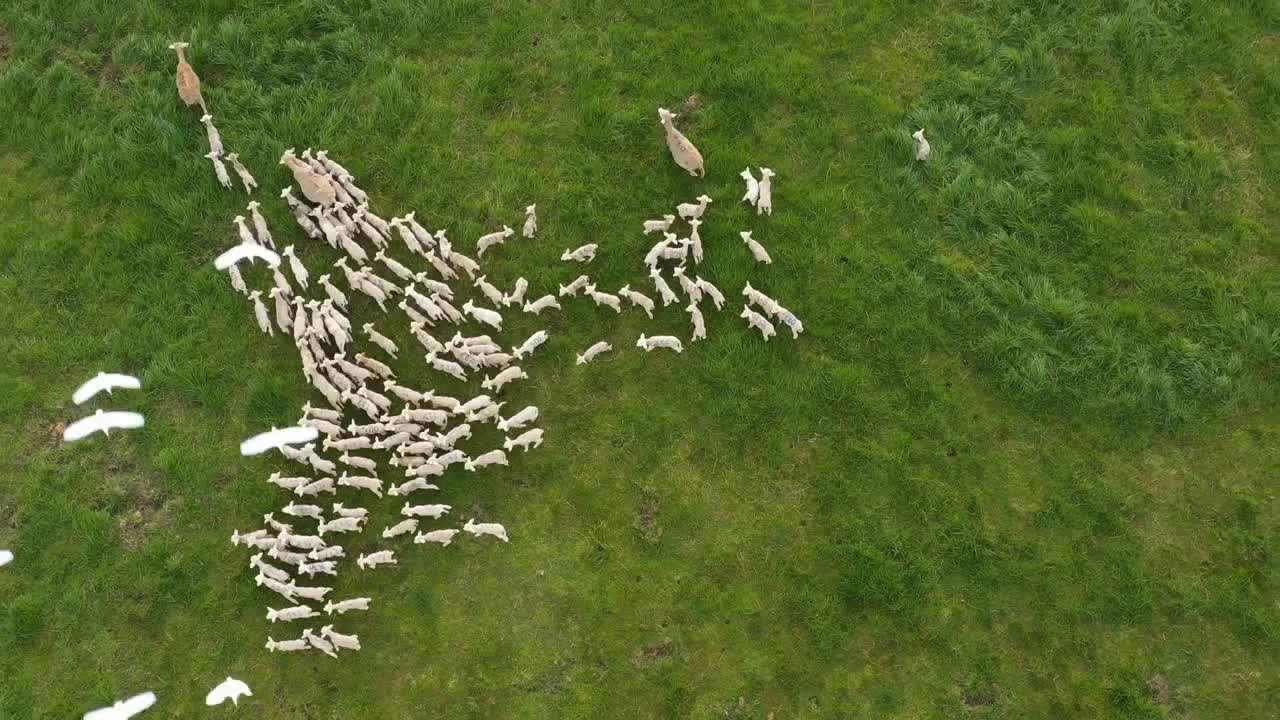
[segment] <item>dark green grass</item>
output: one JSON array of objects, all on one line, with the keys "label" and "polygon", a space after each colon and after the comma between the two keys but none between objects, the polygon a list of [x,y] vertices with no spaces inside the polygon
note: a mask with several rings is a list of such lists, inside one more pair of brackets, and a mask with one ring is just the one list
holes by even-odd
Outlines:
[{"label": "dark green grass", "polygon": [[[1273,2],[708,4],[386,2],[12,3],[0,9],[0,541],[20,557],[0,577],[0,717],[71,717],[130,692],[156,689],[158,717],[196,715],[204,692],[230,671],[255,687],[248,713],[260,718],[443,717],[1266,717],[1280,692],[1276,480],[1280,449],[1275,369],[1280,350],[1276,187],[1280,187],[1280,10]],[[464,247],[537,201],[543,236],[497,248],[486,270],[503,286],[523,273],[539,295],[583,271],[556,261],[563,248],[600,241],[602,256],[586,270],[606,287],[643,285],[641,222],[705,190],[716,199],[702,232],[709,259],[702,272],[732,297],[747,279],[797,312],[809,332],[799,341],[760,342],[732,315],[708,313],[709,339],[679,357],[633,350],[639,331],[689,333],[685,313],[662,312],[653,324],[573,302],[561,316],[512,318],[511,339],[548,325],[554,337],[510,402],[541,406],[547,444],[507,468],[450,483],[444,497],[459,513],[505,521],[513,543],[404,548],[399,569],[338,577],[338,595],[371,594],[375,612],[342,621],[367,647],[357,658],[268,656],[261,643],[298,632],[262,619],[268,602],[227,537],[282,501],[262,480],[280,461],[239,459],[234,444],[253,431],[294,419],[308,392],[288,342],[258,335],[249,309],[208,262],[235,237],[229,221],[245,201],[214,186],[199,125],[175,98],[169,42],[185,37],[224,137],[258,175],[272,226],[318,270],[333,254],[301,239],[273,194],[288,178],[274,163],[283,147],[325,147],[356,173],[384,216],[413,210]],[[67,400],[78,382],[106,366],[140,373],[146,389],[118,399],[148,414],[147,431],[63,447],[53,427],[82,413]],[[654,113],[698,95],[679,123],[707,155],[709,177],[695,182],[670,164]],[[773,218],[748,217],[736,172],[749,163],[779,171]],[[573,367],[572,352],[608,338],[619,351],[588,367]],[[775,265],[752,267],[736,233],[752,227]],[[929,165],[911,163],[910,131],[923,124],[935,147]],[[1169,699],[1147,689],[1154,676],[1167,678]]]}]

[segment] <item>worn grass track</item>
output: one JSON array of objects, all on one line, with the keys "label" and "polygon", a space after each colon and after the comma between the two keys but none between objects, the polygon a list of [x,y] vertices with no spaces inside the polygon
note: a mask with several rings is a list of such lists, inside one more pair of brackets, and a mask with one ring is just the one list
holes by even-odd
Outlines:
[{"label": "worn grass track", "polygon": [[[230,671],[254,686],[253,717],[890,717],[894,718],[1267,717],[1280,690],[1280,537],[1275,486],[1280,459],[1276,364],[1280,357],[1280,62],[1276,2],[892,3],[543,3],[438,1],[100,3],[15,1],[0,7],[0,538],[19,558],[0,577],[0,718],[72,717],[132,691],[157,690],[159,718],[202,714],[202,694]],[[541,291],[580,272],[555,261],[562,249],[597,240],[603,253],[588,270],[610,288],[642,282],[640,221],[707,190],[707,277],[733,296],[747,279],[797,311],[809,332],[798,341],[759,342],[733,315],[708,313],[709,340],[678,357],[634,352],[639,331],[688,332],[685,313],[663,312],[653,324],[576,303],[548,322],[555,336],[516,398],[542,407],[547,444],[508,468],[452,486],[445,502],[507,523],[513,543],[406,549],[399,570],[338,578],[339,594],[371,594],[377,611],[342,624],[361,635],[366,650],[339,660],[266,654],[265,593],[253,587],[244,555],[226,542],[281,499],[262,479],[279,461],[239,459],[235,443],[266,424],[291,420],[307,394],[292,347],[257,334],[250,310],[210,265],[244,199],[215,187],[200,126],[175,98],[169,42],[185,37],[225,140],[243,155],[270,198],[288,178],[274,163],[283,147],[324,146],[355,172],[385,216],[418,209],[463,246],[538,202],[543,238],[498,249],[492,271],[505,285],[522,273]],[[55,440],[74,386],[105,365],[142,374],[146,389],[127,400],[149,418],[146,432],[65,447]],[[669,163],[654,109],[683,105],[682,126],[706,154],[710,176],[695,182]],[[778,170],[774,217],[758,221],[734,204],[746,164]],[[775,257],[772,268],[752,267],[736,236],[749,226]],[[574,368],[571,354],[604,337],[620,350],[598,364]],[[935,149],[929,165],[912,164],[909,131],[924,125]],[[276,202],[264,203],[278,235],[302,242]],[[329,252],[311,243],[306,260],[318,268]],[[513,338],[544,324],[520,317]]]}]

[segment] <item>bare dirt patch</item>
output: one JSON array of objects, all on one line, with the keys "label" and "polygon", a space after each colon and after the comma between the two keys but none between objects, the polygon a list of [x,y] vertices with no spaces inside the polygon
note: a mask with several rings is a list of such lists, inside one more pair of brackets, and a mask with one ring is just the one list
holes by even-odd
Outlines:
[{"label": "bare dirt patch", "polygon": [[660,541],[662,533],[662,527],[658,524],[659,506],[656,492],[652,487],[643,489],[643,496],[634,526],[644,542],[655,544]]},{"label": "bare dirt patch", "polygon": [[1172,693],[1167,676],[1162,673],[1156,673],[1147,680],[1147,687],[1150,698],[1153,703],[1163,706],[1170,706],[1172,699]]},{"label": "bare dirt patch", "polygon": [[4,64],[11,58],[13,53],[12,46],[12,38],[6,27],[0,26],[0,65]]},{"label": "bare dirt patch", "polygon": [[154,529],[166,527],[171,523],[172,516],[170,505],[163,496],[145,476],[136,476],[128,488],[126,505],[117,518],[118,529],[122,543],[127,550],[134,551],[140,549],[144,543],[148,534]]},{"label": "bare dirt patch", "polygon": [[642,648],[637,652],[634,659],[637,664],[652,664],[667,658],[672,654],[673,648],[673,641],[669,638],[663,638],[661,641]]},{"label": "bare dirt patch", "polygon": [[676,113],[686,113],[695,112],[701,109],[705,103],[703,96],[698,93],[693,93],[684,100],[676,109]]},{"label": "bare dirt patch", "polygon": [[961,690],[961,698],[966,708],[973,709],[991,706],[995,704],[997,698],[995,687],[966,687]]}]

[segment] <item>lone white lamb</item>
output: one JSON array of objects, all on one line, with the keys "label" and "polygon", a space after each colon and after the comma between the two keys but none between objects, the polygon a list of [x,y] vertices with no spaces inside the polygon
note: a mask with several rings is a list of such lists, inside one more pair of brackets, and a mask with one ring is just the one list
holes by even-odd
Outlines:
[{"label": "lone white lamb", "polygon": [[911,134],[915,145],[915,160],[922,162],[928,160],[931,152],[931,147],[924,134],[924,130],[922,128]]},{"label": "lone white lamb", "polygon": [[526,207],[526,219],[522,231],[523,238],[533,238],[537,230],[536,204],[531,204]]},{"label": "lone white lamb", "polygon": [[509,542],[509,538],[503,525],[496,523],[476,523],[474,518],[468,520],[462,529],[474,536],[490,535],[504,542]]},{"label": "lone white lamb", "polygon": [[611,351],[613,348],[611,344],[605,341],[600,341],[593,344],[582,353],[576,355],[576,364],[580,365],[591,362],[595,357],[605,352]]},{"label": "lone white lamb", "polygon": [[754,259],[758,262],[771,265],[772,261],[768,253],[760,243],[752,238],[752,231],[743,231],[739,233]]}]

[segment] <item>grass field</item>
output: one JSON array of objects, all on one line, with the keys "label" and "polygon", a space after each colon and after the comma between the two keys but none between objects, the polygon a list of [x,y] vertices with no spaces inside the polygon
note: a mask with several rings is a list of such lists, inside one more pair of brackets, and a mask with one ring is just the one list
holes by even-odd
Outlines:
[{"label": "grass field", "polygon": [[[69,718],[134,692],[156,690],[162,703],[142,717],[366,718],[1274,718],[1280,690],[1280,231],[1280,3],[1187,0],[726,3],[468,2],[464,0],[116,2],[10,0],[0,8],[0,539],[19,558],[0,572],[0,718]],[[763,344],[734,313],[708,313],[709,339],[678,356],[634,349],[639,332],[688,335],[687,316],[671,307],[652,322],[572,302],[560,316],[512,317],[511,339],[546,325],[554,336],[512,401],[541,406],[548,442],[512,465],[449,484],[443,496],[460,514],[504,521],[513,542],[403,547],[400,568],[338,577],[337,596],[372,595],[374,611],[340,622],[366,649],[343,657],[267,654],[262,643],[297,633],[263,618],[276,597],[253,585],[246,554],[226,541],[285,500],[262,479],[285,460],[239,458],[236,443],[268,425],[292,422],[310,393],[290,342],[258,333],[249,307],[209,261],[236,238],[230,220],[246,200],[215,185],[200,124],[175,96],[171,42],[185,38],[224,138],[258,176],[276,236],[299,244],[314,269],[335,255],[300,234],[274,193],[290,179],[276,161],[284,147],[325,147],[356,174],[384,217],[415,210],[469,251],[475,238],[538,204],[542,238],[500,247],[486,269],[504,285],[525,274],[537,296],[582,271],[557,261],[563,248],[601,242],[591,273],[604,286],[643,285],[641,223],[704,191],[716,198],[703,227],[707,277],[734,297],[747,280],[796,311],[808,333]],[[145,389],[113,400],[147,414],[146,430],[63,446],[56,426],[80,415],[70,392],[100,369],[137,372]],[[696,181],[670,163],[655,113],[657,105],[682,109],[680,125],[707,156],[708,178]],[[749,164],[778,171],[772,218],[748,216],[737,172]],[[248,707],[203,709],[203,694],[230,672],[255,688]],[[736,235],[747,228],[771,250],[773,266],[753,266]],[[578,368],[572,354],[603,338],[619,351]],[[909,132],[924,126],[935,157],[914,164]],[[374,320],[376,307],[362,303],[353,321]],[[420,362],[396,366],[425,384]]]}]

